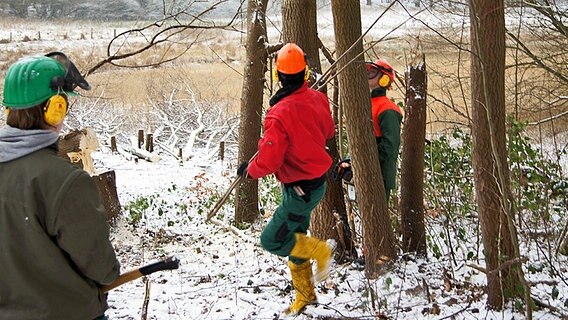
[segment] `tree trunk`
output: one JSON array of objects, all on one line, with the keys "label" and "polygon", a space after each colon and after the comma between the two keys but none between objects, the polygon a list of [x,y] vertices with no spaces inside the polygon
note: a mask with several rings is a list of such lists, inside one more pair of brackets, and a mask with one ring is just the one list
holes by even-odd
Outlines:
[{"label": "tree trunk", "polygon": [[[350,260],[355,252],[348,221],[341,182],[333,181],[328,175],[327,182],[327,190],[321,203],[313,211],[310,230],[314,236],[323,239],[336,239],[338,246],[336,252],[338,261]],[[321,66],[318,49],[317,28],[317,10],[315,1],[295,0],[284,0],[282,4],[283,38],[285,43],[293,42],[299,45],[308,57],[308,64],[312,74],[321,74]],[[335,140],[330,140],[328,144],[329,152],[334,161],[340,160]]]},{"label": "tree trunk", "polygon": [[[239,162],[248,161],[257,150],[257,143],[260,138],[263,97],[264,77],[268,55],[264,45],[266,41],[266,29],[265,16],[267,0],[259,0],[257,1],[248,1],[247,14],[248,25],[246,51],[247,59],[244,70],[244,77],[241,102],[239,137]],[[236,223],[252,222],[259,216],[258,203],[258,180],[243,179],[242,183],[236,187],[235,208],[235,219]]]},{"label": "tree trunk", "polygon": [[403,142],[401,168],[401,197],[400,201],[403,242],[402,247],[404,252],[415,252],[421,255],[426,255],[426,244],[424,220],[424,193],[424,158],[426,127],[426,113],[427,79],[425,57],[421,50],[421,46],[418,42],[412,60],[407,68],[406,77],[406,104],[404,126],[402,137]]},{"label": "tree trunk", "polygon": [[367,84],[362,53],[360,5],[358,1],[350,1],[332,0],[332,8],[338,60],[337,70],[344,70],[339,74],[340,102],[345,111],[349,147],[351,151],[355,185],[357,189],[359,209],[362,221],[363,241],[363,250],[365,254],[365,267],[366,275],[370,278],[377,278],[384,260],[396,258],[396,252],[394,242],[394,237],[387,208],[385,192],[379,162],[376,143],[373,134],[370,97]]},{"label": "tree trunk", "polygon": [[[506,147],[504,65],[505,67],[505,31],[503,2],[490,0],[470,0],[470,8],[472,52],[471,59],[473,135],[473,165],[475,188],[484,247],[487,273],[488,305],[492,308],[501,309],[505,301],[512,296],[519,296],[521,287],[519,279],[523,278],[521,268],[517,265],[495,272],[503,262],[519,257],[519,252],[515,228],[511,214],[514,205],[511,192]],[[529,302],[526,308],[531,308]]]}]

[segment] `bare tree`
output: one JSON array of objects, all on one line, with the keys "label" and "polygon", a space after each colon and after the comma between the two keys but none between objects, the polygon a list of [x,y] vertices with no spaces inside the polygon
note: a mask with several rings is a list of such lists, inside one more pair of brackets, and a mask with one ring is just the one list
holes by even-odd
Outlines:
[{"label": "bare tree", "polygon": [[[217,25],[213,22],[205,23],[203,17],[215,10],[220,3],[225,1],[221,0],[198,13],[191,13],[191,5],[188,7],[167,15],[163,18],[138,28],[133,28],[120,33],[114,36],[107,46],[106,53],[107,57],[97,63],[87,71],[85,76],[94,72],[103,66],[109,64],[119,67],[128,68],[138,68],[152,66],[154,67],[177,59],[189,50],[197,41],[202,31],[214,29],[230,30],[235,31],[234,24],[238,15],[237,11],[225,25]],[[159,47],[163,49],[163,54],[156,55],[152,62],[141,64],[131,60],[130,59],[150,49]],[[129,38],[134,35],[140,36],[147,40],[133,46],[127,45]],[[196,31],[195,33],[188,31]]]},{"label": "bare tree", "polygon": [[361,38],[361,24],[360,5],[358,1],[350,1],[332,0],[332,8],[338,60],[337,67],[344,71],[339,73],[340,99],[345,111],[349,147],[352,153],[352,161],[355,172],[354,179],[358,194],[358,202],[362,220],[363,240],[363,249],[365,253],[365,269],[367,276],[372,278],[378,276],[382,261],[396,258],[396,253],[393,233],[387,208],[385,192],[380,167],[376,145],[372,130],[371,106],[362,55],[363,49]]},{"label": "bare tree", "polygon": [[401,198],[400,202],[403,239],[402,247],[405,252],[415,252],[426,255],[426,242],[424,220],[424,157],[426,129],[426,112],[427,80],[425,56],[421,49],[420,41],[418,42],[412,53],[411,61],[407,67],[406,78],[406,103],[404,129],[402,135],[403,146],[402,150],[401,173]]},{"label": "bare tree", "polygon": [[487,274],[488,304],[494,308],[501,309],[508,298],[521,295],[519,288],[523,285],[528,318],[531,318],[530,288],[525,284],[521,263],[513,216],[514,204],[511,191],[506,148],[504,68],[505,64],[505,39],[504,6],[503,2],[488,0],[470,0],[470,9],[472,52],[471,61],[473,125],[473,158],[474,180],[484,247]]},{"label": "bare tree", "polygon": [[[241,98],[241,118],[239,132],[239,162],[247,161],[256,153],[258,139],[260,138],[263,100],[263,90],[265,82],[264,76],[268,54],[265,44],[268,42],[266,32],[266,7],[268,0],[248,0],[247,15],[248,26],[247,31],[246,58],[243,86]],[[236,187],[235,214],[236,223],[252,222],[259,216],[258,203],[258,180],[243,179],[246,181]]]}]

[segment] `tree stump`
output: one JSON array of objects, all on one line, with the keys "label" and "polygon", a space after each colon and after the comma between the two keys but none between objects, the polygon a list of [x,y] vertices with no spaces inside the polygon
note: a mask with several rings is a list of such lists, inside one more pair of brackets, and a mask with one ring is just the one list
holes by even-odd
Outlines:
[{"label": "tree stump", "polygon": [[99,190],[99,193],[102,199],[107,215],[107,220],[109,224],[114,225],[116,218],[120,215],[121,211],[121,207],[118,196],[116,188],[116,175],[114,170],[110,170],[99,174],[92,177]]},{"label": "tree stump", "polygon": [[101,198],[107,214],[107,220],[109,224],[113,225],[116,219],[119,215],[121,211],[121,207],[116,188],[116,176],[114,171],[108,171],[96,174],[94,168],[93,161],[91,155],[99,146],[98,140],[95,133],[92,129],[87,128],[82,130],[75,130],[60,138],[58,145],[58,156],[68,160],[72,164],[84,170],[90,174],[98,188],[99,192]]}]

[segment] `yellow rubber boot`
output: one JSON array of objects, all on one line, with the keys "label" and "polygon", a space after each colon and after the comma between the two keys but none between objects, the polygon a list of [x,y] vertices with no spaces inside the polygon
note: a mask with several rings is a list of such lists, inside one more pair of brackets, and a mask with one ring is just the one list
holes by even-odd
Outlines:
[{"label": "yellow rubber boot", "polygon": [[329,266],[332,255],[332,249],[326,242],[313,237],[309,237],[302,233],[295,233],[296,243],[291,252],[290,256],[306,260],[313,259],[317,262],[317,271],[315,277],[316,283],[325,280],[329,275]]},{"label": "yellow rubber boot", "polygon": [[306,261],[299,265],[290,261],[288,264],[291,273],[293,286],[296,292],[296,297],[294,302],[283,312],[287,315],[295,315],[300,312],[308,305],[316,302],[316,296],[314,288],[312,269],[310,261]]}]

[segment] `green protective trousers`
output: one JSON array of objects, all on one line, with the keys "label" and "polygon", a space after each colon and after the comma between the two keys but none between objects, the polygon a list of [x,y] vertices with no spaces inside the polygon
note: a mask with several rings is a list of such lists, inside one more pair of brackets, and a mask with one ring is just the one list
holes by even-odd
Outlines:
[{"label": "green protective trousers", "polygon": [[[282,195],[282,201],[276,210],[272,218],[265,227],[260,236],[260,241],[263,248],[273,254],[284,257],[288,257],[296,242],[294,233],[307,233],[309,227],[312,210],[317,206],[324,196],[326,189],[326,182],[319,187],[309,192],[309,199],[307,202],[295,192],[293,188],[289,187],[283,188]],[[297,264],[301,264],[306,260],[290,257],[290,261]]]}]

